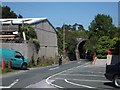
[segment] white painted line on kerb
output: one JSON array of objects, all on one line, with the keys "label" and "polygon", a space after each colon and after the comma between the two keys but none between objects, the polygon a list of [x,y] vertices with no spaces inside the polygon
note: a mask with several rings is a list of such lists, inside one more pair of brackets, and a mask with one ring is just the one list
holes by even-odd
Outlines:
[{"label": "white painted line on kerb", "polygon": [[64,79],[64,81],[70,84],[77,86],[88,88],[95,88],[97,87],[86,86],[88,85],[83,85],[71,82],[66,79]]},{"label": "white painted line on kerb", "polygon": [[51,68],[48,70],[52,70],[59,69],[59,67],[54,67],[56,68]]},{"label": "white painted line on kerb", "polygon": [[18,79],[15,80],[15,81],[8,86],[0,86],[0,89],[9,88],[10,88],[14,85],[20,80]]},{"label": "white painted line on kerb", "polygon": [[60,88],[65,88],[51,83],[50,81],[49,83],[49,79],[51,79],[51,78],[60,74],[68,71],[82,66],[89,64],[89,63],[90,62],[86,63],[83,65],[82,65],[68,69],[61,72],[60,72],[48,77],[46,80],[46,83],[53,86]]}]

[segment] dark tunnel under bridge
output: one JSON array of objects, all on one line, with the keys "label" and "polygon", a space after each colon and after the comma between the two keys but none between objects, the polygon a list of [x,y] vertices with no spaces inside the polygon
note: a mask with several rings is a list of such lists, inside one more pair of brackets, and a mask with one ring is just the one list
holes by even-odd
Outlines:
[{"label": "dark tunnel under bridge", "polygon": [[77,46],[76,44],[75,54],[73,54],[69,55],[69,58],[72,62],[74,60],[85,59],[85,52],[84,54],[85,50],[84,52],[83,47],[85,43],[87,40],[87,39],[78,38],[77,40],[78,42]]}]

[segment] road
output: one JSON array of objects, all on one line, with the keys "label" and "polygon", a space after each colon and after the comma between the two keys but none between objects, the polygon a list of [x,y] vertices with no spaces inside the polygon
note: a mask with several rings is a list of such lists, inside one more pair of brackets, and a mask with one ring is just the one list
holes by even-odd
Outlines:
[{"label": "road", "polygon": [[89,61],[85,60],[81,60],[79,61],[72,61],[66,64],[59,66],[58,65],[46,67],[34,69],[29,70],[18,73],[11,74],[5,75],[4,75],[1,77],[2,81],[2,86],[1,84],[0,88],[18,88],[22,89],[27,88],[60,88],[58,89],[65,88],[69,89],[72,88],[79,88],[84,89],[82,88],[89,89],[97,89],[101,90],[102,89],[108,90],[117,89],[113,87],[112,82],[105,79],[104,75],[105,71],[105,67],[101,66],[101,67],[99,66],[91,65]]}]

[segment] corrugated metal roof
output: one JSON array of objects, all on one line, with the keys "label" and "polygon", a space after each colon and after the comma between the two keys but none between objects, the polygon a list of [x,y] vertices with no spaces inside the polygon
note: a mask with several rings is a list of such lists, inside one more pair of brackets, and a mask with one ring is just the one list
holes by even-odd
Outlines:
[{"label": "corrugated metal roof", "polygon": [[12,24],[10,23],[15,24],[22,24],[23,22],[28,24],[32,24],[40,21],[46,20],[46,18],[12,18],[14,19],[10,18],[12,19],[8,18],[10,19],[0,19],[0,22],[3,24]]}]

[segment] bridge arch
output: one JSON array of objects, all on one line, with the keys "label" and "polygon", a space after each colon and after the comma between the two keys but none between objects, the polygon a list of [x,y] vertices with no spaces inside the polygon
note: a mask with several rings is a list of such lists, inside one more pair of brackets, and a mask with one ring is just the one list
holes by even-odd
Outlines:
[{"label": "bridge arch", "polygon": [[88,39],[79,38],[77,39],[78,43],[76,46],[75,52],[76,56],[77,61],[78,60],[82,58],[84,58],[84,52],[83,54],[84,50],[83,52],[83,47],[85,43],[87,40]]}]

